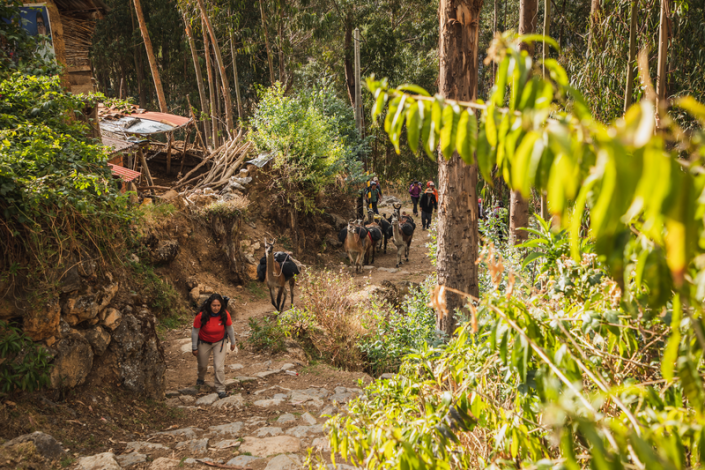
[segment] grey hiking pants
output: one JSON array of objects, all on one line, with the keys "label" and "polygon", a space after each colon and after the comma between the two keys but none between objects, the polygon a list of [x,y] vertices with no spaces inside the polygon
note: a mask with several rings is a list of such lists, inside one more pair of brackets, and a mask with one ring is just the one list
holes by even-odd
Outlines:
[{"label": "grey hiking pants", "polygon": [[213,355],[213,361],[215,380],[215,384],[216,392],[226,392],[224,383],[225,381],[224,364],[227,351],[230,345],[222,341],[216,343],[210,344],[200,341],[198,345],[198,353],[197,357],[198,367],[198,379],[204,380],[208,367],[208,363],[211,352]]}]

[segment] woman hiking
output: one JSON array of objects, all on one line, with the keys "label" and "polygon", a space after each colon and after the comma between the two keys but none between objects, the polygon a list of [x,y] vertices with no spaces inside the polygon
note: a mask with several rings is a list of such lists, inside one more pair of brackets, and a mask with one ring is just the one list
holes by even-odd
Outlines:
[{"label": "woman hiking", "polygon": [[413,205],[413,212],[414,216],[418,216],[418,211],[417,209],[420,196],[423,191],[420,182],[415,180],[409,187],[409,193],[411,197]]},{"label": "woman hiking", "polygon": [[194,320],[192,331],[192,354],[197,357],[198,369],[197,385],[205,385],[204,379],[208,368],[208,361],[212,351],[216,391],[221,399],[226,397],[224,365],[226,353],[225,344],[226,336],[229,340],[231,352],[235,350],[235,341],[231,318],[227,309],[228,297],[223,298],[218,294],[213,294],[204,302]]}]

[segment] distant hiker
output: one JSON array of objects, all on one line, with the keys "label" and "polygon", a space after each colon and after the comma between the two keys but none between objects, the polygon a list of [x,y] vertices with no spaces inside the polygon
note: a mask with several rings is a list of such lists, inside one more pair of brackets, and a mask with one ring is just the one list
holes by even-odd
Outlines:
[{"label": "distant hiker", "polygon": [[433,181],[429,181],[426,186],[432,189],[435,196],[437,203],[438,201],[438,193],[435,187],[435,185]]},{"label": "distant hiker", "polygon": [[418,217],[418,212],[417,207],[421,193],[422,193],[423,189],[419,181],[414,181],[411,185],[409,189],[409,193],[411,197],[413,205],[413,214]]},{"label": "distant hiker", "polygon": [[381,197],[381,192],[378,187],[376,182],[372,181],[369,188],[367,195],[367,199],[370,205],[370,207],[376,214],[380,214],[377,207],[378,202]]},{"label": "distant hiker", "polygon": [[427,187],[420,199],[419,204],[421,209],[422,231],[430,228],[433,210],[437,208],[437,200],[433,188]]},{"label": "distant hiker", "polygon": [[231,317],[226,309],[229,299],[228,297],[222,297],[218,294],[212,294],[200,308],[194,320],[192,331],[192,354],[197,357],[198,369],[197,385],[205,385],[204,379],[208,368],[208,361],[212,351],[215,379],[215,385],[216,391],[221,399],[226,397],[224,363],[226,354],[225,343],[227,337],[230,342],[230,350],[235,351],[235,340]]}]

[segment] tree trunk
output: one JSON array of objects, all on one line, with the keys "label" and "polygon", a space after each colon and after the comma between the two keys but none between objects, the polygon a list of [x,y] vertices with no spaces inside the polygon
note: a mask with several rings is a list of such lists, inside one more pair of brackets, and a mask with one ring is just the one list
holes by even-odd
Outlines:
[{"label": "tree trunk", "polygon": [[261,13],[262,26],[265,36],[265,43],[268,61],[270,78],[270,84],[272,85],[275,83],[273,67],[273,62],[269,39],[268,31],[267,26],[266,15],[263,4],[262,0],[259,0],[260,9]]},{"label": "tree trunk", "polygon": [[355,108],[355,82],[353,58],[353,47],[352,36],[353,32],[352,23],[347,17],[345,23],[344,46],[344,66],[346,86],[350,102],[353,108]]},{"label": "tree trunk", "polygon": [[[543,34],[546,38],[550,36],[551,7],[551,0],[544,0],[544,17]],[[543,42],[542,58],[544,62],[548,54],[548,45],[545,40]],[[545,65],[543,65],[543,73],[544,77],[546,76],[545,71]]]},{"label": "tree trunk", "polygon": [[[140,107],[144,109],[147,105],[146,98],[144,91],[143,84],[143,79],[141,55],[141,48],[135,46],[135,55],[134,53],[136,75],[137,75],[138,88]],[[133,35],[134,33],[135,26],[134,23],[134,15],[132,5],[130,8],[132,27]]]},{"label": "tree trunk", "polygon": [[202,16],[210,34],[217,64],[219,69],[221,79],[223,86],[223,96],[225,103],[226,124],[229,131],[230,130],[234,129],[233,109],[232,102],[230,95],[229,81],[228,80],[225,66],[213,27],[207,15],[205,7],[204,0],[197,0]]},{"label": "tree trunk", "polygon": [[[186,33],[191,51],[192,58],[194,67],[201,106],[201,115],[205,113],[208,117],[208,102],[205,91],[202,74],[200,67],[200,63],[197,52],[195,40],[193,36],[193,32],[189,21],[184,12],[183,16]],[[210,128],[207,116],[204,122],[204,126],[207,140],[210,133]]]},{"label": "tree trunk", "polygon": [[[456,152],[448,162],[439,152],[439,174],[438,237],[438,284],[477,296],[479,292],[477,265],[478,236],[477,173],[477,165],[468,166],[464,164]],[[440,28],[439,52],[440,62],[439,93],[446,98],[468,101],[475,99],[477,91],[478,73],[478,54],[479,18],[483,0],[440,0],[439,8]],[[447,315],[440,312],[437,321],[437,328],[451,336],[456,326],[455,310],[466,306],[467,298],[446,291]]]},{"label": "tree trunk", "polygon": [[211,141],[214,149],[218,147],[218,122],[216,114],[216,98],[215,96],[216,92],[211,61],[210,50],[210,43],[206,29],[205,23],[202,19],[202,24],[204,47],[205,51],[206,65],[209,87],[209,110],[211,118]]},{"label": "tree trunk", "polygon": [[637,28],[638,0],[633,0],[631,10],[630,35],[629,56],[627,66],[627,71],[625,97],[624,112],[626,112],[632,103],[633,86],[636,55],[636,38]]},{"label": "tree trunk", "polygon": [[140,0],[133,0],[134,3],[140,29],[144,41],[153,78],[161,112],[165,113],[168,112],[166,101],[163,90],[158,68],[146,24],[141,7]]},{"label": "tree trunk", "polygon": [[668,43],[668,0],[661,0],[658,51],[657,78],[657,107],[661,110],[666,109],[666,92],[667,72],[666,61],[667,63]]},{"label": "tree trunk", "polygon": [[279,44],[279,58],[279,79],[282,84],[286,83],[285,77],[284,56],[283,47],[284,43],[283,32],[283,22],[284,4],[284,0],[281,0],[279,14],[278,28]]},{"label": "tree trunk", "polygon": [[[523,198],[517,191],[512,191],[510,201],[510,213],[509,240],[511,244],[518,244],[524,242],[528,237],[528,232],[518,229],[528,227],[529,219],[529,212],[528,201]],[[534,34],[536,30],[538,7],[538,0],[521,0],[520,6],[519,35]],[[521,49],[527,51],[529,56],[533,56],[534,50],[534,44],[521,43]]]},{"label": "tree trunk", "polygon": [[243,118],[243,112],[240,91],[239,84],[239,80],[237,66],[237,57],[236,50],[234,46],[234,36],[232,32],[230,34],[230,40],[231,52],[233,64],[233,72],[234,78],[233,78],[236,95],[237,106],[238,114],[238,118],[241,119]]},{"label": "tree trunk", "polygon": [[591,0],[590,21],[588,39],[587,56],[590,57],[592,50],[594,40],[594,36],[599,20],[600,4],[600,0]]},{"label": "tree trunk", "polygon": [[[498,0],[494,0],[493,23],[493,37],[497,35],[498,29]],[[492,65],[492,81],[493,85],[496,81],[497,64],[493,62]]]}]

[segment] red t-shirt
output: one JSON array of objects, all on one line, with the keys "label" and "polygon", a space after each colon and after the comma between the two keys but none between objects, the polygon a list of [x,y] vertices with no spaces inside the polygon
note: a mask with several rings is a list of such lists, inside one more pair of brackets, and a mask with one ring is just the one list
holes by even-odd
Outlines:
[{"label": "red t-shirt", "polygon": [[199,335],[199,339],[212,343],[221,341],[226,336],[225,327],[233,324],[229,312],[226,311],[227,318],[226,325],[223,325],[220,315],[209,319],[205,326],[201,329],[201,318],[202,312],[196,315],[193,325],[194,328],[200,328]]}]

